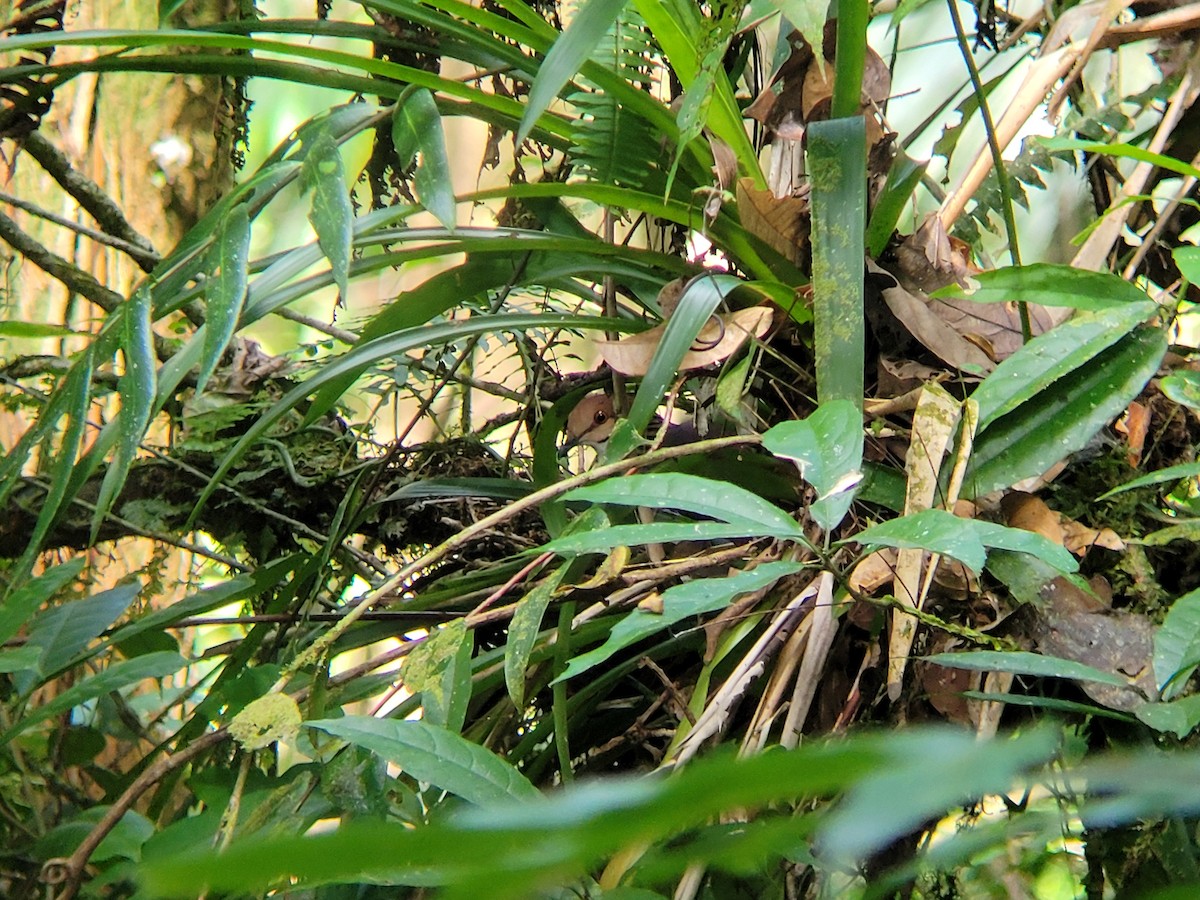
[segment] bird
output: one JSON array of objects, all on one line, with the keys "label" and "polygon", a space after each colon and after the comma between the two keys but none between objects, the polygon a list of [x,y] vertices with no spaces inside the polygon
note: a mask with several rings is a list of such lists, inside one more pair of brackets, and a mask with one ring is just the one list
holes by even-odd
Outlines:
[{"label": "bird", "polygon": [[[578,446],[588,446],[602,453],[618,419],[612,397],[603,392],[597,391],[584,396],[568,415],[564,430],[565,442],[562,448],[564,453]],[[704,437],[721,437],[720,430],[715,429],[706,435],[701,435],[694,422],[668,423],[660,446],[667,447],[683,446],[700,440]],[[648,431],[656,435],[662,424],[656,420]]]}]

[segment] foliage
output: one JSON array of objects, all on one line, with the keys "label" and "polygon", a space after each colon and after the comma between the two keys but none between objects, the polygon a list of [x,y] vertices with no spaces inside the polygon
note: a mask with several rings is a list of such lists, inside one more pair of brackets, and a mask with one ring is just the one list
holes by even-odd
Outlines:
[{"label": "foliage", "polygon": [[[1,461],[0,804],[6,896],[156,896],[287,894],[297,896],[606,897],[979,895],[1050,876],[1123,890],[1195,884],[1200,571],[1196,563],[1195,381],[1184,333],[1197,259],[1182,237],[1196,207],[1144,202],[1175,187],[1150,171],[1197,177],[1179,121],[1199,114],[1164,43],[1160,86],[1123,99],[1104,84],[1073,90],[1092,52],[1146,53],[1144,33],[1100,23],[1103,40],[1052,48],[1056,25],[1032,23],[1014,43],[1048,51],[1032,68],[959,35],[964,93],[938,147],[959,174],[944,193],[888,124],[893,61],[866,45],[868,5],[842,2],[840,21],[795,2],[372,2],[319,8],[312,21],[262,15],[175,27],[181,4],[161,3],[159,29],[87,31],[12,26],[0,40],[12,62],[3,137],[49,159],[39,127],[73,78],[120,73],[276,80],[328,88],[339,100],[307,120],[159,255],[78,171],[58,183],[100,225],[78,233],[139,261],[144,275],[123,285],[48,252],[5,215],[0,238],[91,308],[85,316],[5,323],[4,409],[27,415]],[[1084,165],[1100,203],[1072,266],[1020,262],[1013,205],[1038,208],[1051,156]],[[606,387],[619,417],[593,461],[559,453],[576,402]],[[1005,166],[1002,147],[1051,88],[1070,111],[1062,131]],[[359,322],[321,322],[296,308],[316,296],[338,309],[393,272],[402,287]],[[269,319],[300,321],[317,337],[281,357],[247,337]],[[311,241],[265,254],[260,249],[299,191]],[[980,271],[975,228],[997,212],[1013,264]],[[993,116],[994,90],[1005,76],[1027,79],[1006,119]],[[701,440],[675,442],[670,415],[687,410]],[[126,567],[122,553],[148,537],[160,556]],[[480,135],[479,172],[465,170],[465,127]],[[1106,518],[1106,502],[1134,490],[1133,514]],[[989,144],[972,156],[964,135],[978,116]],[[1001,60],[1008,74],[982,83],[976,61]],[[167,547],[179,550],[187,574],[168,577]],[[412,420],[391,430],[380,411],[393,406]],[[112,547],[112,566],[94,564],[95,546]],[[903,3],[895,23],[928,12]],[[593,347],[611,364],[585,371]]]}]

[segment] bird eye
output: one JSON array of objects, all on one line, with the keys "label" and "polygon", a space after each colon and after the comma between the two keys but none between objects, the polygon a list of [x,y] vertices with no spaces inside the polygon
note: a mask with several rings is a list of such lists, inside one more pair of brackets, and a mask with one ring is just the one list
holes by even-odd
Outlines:
[{"label": "bird eye", "polygon": [[604,423],[607,421],[608,417],[607,413],[603,411],[597,411],[594,416],[594,424],[599,425]]}]

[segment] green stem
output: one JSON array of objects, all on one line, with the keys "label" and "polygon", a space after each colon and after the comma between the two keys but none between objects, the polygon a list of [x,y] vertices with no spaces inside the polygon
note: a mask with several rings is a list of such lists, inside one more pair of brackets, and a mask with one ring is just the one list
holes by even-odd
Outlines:
[{"label": "green stem", "polygon": [[[1002,202],[1002,213],[1007,234],[1009,252],[1012,265],[1020,267],[1021,263],[1009,178],[996,134],[993,120],[979,73],[974,61],[957,7],[957,0],[947,0],[958,44],[970,77],[973,89],[978,99],[979,109],[984,125],[988,144],[992,157]],[[1031,322],[1027,303],[1018,301],[1023,339],[1027,343],[1032,337]]]},{"label": "green stem", "polygon": [[835,58],[835,72],[831,114],[833,119],[860,115],[862,84],[866,55],[866,32],[869,19],[869,9],[867,0],[838,0]]},{"label": "green stem", "polygon": [[[552,711],[555,745],[559,762],[560,778],[564,785],[574,780],[569,745],[569,725],[568,702],[565,680],[554,683],[552,690]],[[571,625],[575,612],[575,601],[566,601],[560,606],[555,651],[554,671],[560,674],[566,667],[570,654]]]}]

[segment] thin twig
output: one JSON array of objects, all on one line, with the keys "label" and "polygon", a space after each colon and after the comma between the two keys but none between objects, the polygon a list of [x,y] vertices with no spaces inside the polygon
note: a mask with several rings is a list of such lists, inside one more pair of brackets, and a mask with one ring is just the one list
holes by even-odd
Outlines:
[{"label": "thin twig", "polygon": [[24,150],[37,161],[52,178],[91,215],[106,233],[140,249],[141,256],[130,254],[146,272],[150,271],[160,258],[150,241],[133,228],[112,198],[97,184],[76,170],[65,155],[38,131],[34,131],[25,139]]},{"label": "thin twig", "polygon": [[229,736],[225,727],[202,736],[187,747],[159,760],[144,770],[109,808],[68,859],[51,859],[43,866],[43,881],[52,884],[63,883],[63,889],[56,895],[55,900],[72,900],[77,895],[85,869],[92,854],[144,792],[169,773],[186,764],[206,750],[221,743]]}]

